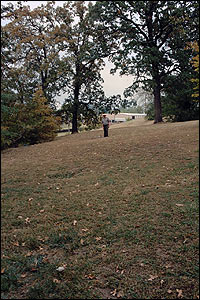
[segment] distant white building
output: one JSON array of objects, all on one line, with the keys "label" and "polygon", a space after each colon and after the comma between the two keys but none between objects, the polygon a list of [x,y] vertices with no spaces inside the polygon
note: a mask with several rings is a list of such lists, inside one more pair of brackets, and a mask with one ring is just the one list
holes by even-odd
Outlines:
[{"label": "distant white building", "polygon": [[110,119],[112,123],[117,122],[124,122],[128,120],[133,120],[139,118],[143,118],[147,115],[146,114],[140,113],[117,113],[119,114],[114,115],[116,114],[106,114],[109,119]]},{"label": "distant white building", "polygon": [[113,120],[111,121],[116,122],[125,122],[126,120],[126,118],[119,118],[117,117]]},{"label": "distant white building", "polygon": [[144,113],[123,113],[121,114],[127,116],[127,118],[135,119],[138,118],[143,118],[147,115]]}]

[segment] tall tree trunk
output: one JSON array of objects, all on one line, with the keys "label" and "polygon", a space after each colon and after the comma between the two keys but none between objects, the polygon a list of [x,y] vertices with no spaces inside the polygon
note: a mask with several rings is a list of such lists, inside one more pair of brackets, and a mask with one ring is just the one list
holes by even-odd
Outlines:
[{"label": "tall tree trunk", "polygon": [[42,90],[46,99],[47,99],[47,102],[44,104],[49,104],[49,101],[48,103],[49,99],[47,93],[47,86],[48,88],[47,80],[47,76],[42,70],[41,72],[41,76],[42,86]]},{"label": "tall tree trunk", "polygon": [[155,112],[154,123],[158,123],[163,121],[162,119],[162,115],[161,98],[161,84],[160,82],[161,80],[158,68],[158,66],[153,63],[152,66],[153,73],[152,75],[154,83],[155,81],[154,91],[153,89],[154,99],[154,110]]},{"label": "tall tree trunk", "polygon": [[160,78],[159,69],[157,64],[154,60],[154,56],[159,52],[159,50],[156,46],[156,44],[153,37],[153,16],[154,6],[156,5],[154,1],[147,1],[149,6],[147,11],[146,12],[146,23],[148,31],[148,41],[147,41],[150,51],[151,49],[152,67],[152,77],[155,84],[153,92],[154,96],[154,110],[155,114],[154,123],[162,122],[162,116],[161,101],[161,97],[160,93],[161,89]]},{"label": "tall tree trunk", "polygon": [[74,105],[73,110],[72,125],[72,134],[77,133],[78,133],[78,124],[77,122],[78,110],[76,105]]},{"label": "tall tree trunk", "polygon": [[77,122],[78,114],[78,107],[79,109],[78,101],[80,88],[79,84],[77,84],[75,85],[74,94],[74,102],[73,109],[72,126],[72,134],[77,133],[78,133],[78,120]]},{"label": "tall tree trunk", "polygon": [[158,123],[163,121],[162,118],[162,114],[161,99],[160,88],[160,84],[156,84],[155,88],[154,89],[154,106],[155,114],[154,123]]}]

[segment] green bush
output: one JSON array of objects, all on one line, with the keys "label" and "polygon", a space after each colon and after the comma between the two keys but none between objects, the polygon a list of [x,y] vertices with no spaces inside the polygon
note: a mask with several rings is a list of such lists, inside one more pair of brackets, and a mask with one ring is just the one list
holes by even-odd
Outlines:
[{"label": "green bush", "polygon": [[8,95],[2,95],[3,102],[1,115],[2,119],[1,128],[1,149],[13,146],[17,146],[21,144],[33,144],[42,142],[46,141],[50,141],[54,139],[60,126],[60,117],[53,116],[53,110],[47,105],[47,101],[43,94],[42,90],[38,89],[34,95],[32,99],[28,99],[26,103],[20,103],[11,94],[9,99]]}]

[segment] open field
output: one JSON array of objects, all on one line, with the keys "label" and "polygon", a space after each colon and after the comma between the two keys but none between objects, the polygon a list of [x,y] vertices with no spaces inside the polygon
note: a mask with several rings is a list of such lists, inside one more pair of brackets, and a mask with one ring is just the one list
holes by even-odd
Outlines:
[{"label": "open field", "polygon": [[2,247],[1,283],[2,299],[199,299],[199,281],[198,206],[199,190],[198,164],[199,150],[199,121],[155,124],[152,122],[139,119],[111,126],[108,138],[103,138],[102,129],[73,135],[62,136],[51,142],[6,150],[2,152],[2,225],[1,243]]}]

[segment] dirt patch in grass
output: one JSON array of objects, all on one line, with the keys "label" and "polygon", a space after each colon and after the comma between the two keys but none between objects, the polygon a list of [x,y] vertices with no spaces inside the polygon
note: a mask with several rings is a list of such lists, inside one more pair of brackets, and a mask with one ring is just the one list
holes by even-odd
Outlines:
[{"label": "dirt patch in grass", "polygon": [[[140,119],[117,125],[111,125],[108,138],[103,138],[102,129],[93,131],[59,137],[52,142],[6,150],[2,152],[2,267],[1,271],[2,285],[2,299],[165,299],[198,299],[198,223],[198,179],[198,145],[199,121],[156,124]],[[57,271],[57,267],[64,267],[62,272]]]}]

